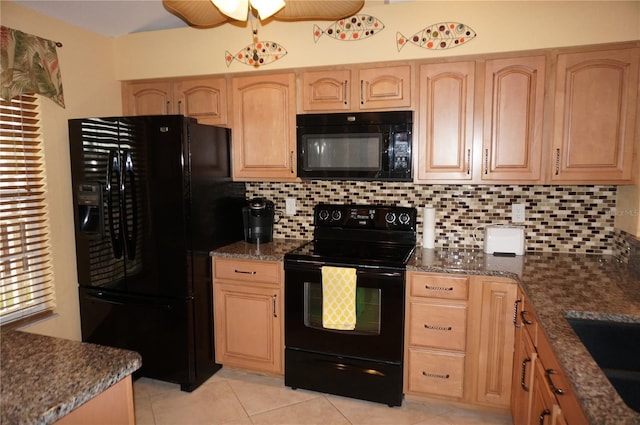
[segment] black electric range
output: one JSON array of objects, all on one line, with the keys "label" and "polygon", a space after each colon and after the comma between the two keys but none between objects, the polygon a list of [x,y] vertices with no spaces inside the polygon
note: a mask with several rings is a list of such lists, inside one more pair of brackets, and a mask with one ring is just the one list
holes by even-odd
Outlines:
[{"label": "black electric range", "polygon": [[[416,208],[387,206],[319,204],[314,209],[314,240],[284,255],[285,283],[285,385],[294,388],[301,388],[383,403],[393,406],[401,405],[403,397],[402,385],[403,369],[404,305],[406,264],[416,247]],[[324,271],[327,266],[355,269],[356,282],[354,307],[356,319],[349,329],[339,330],[325,325]]]}]

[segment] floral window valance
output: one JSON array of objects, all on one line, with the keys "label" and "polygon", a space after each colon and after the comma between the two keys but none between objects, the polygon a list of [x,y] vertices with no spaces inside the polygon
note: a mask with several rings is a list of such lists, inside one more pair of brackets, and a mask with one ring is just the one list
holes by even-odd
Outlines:
[{"label": "floral window valance", "polygon": [[0,26],[1,41],[0,50],[1,73],[0,88],[0,97],[7,101],[24,93],[36,93],[49,98],[64,108],[64,101],[61,74],[58,61],[55,42],[3,26]]}]

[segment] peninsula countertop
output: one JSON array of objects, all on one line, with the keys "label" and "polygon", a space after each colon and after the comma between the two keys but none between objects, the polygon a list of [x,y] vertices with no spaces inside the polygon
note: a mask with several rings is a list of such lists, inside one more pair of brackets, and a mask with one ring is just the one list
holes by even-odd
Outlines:
[{"label": "peninsula countertop", "polygon": [[40,335],[19,331],[1,331],[0,339],[0,424],[42,425],[51,424],[137,370],[142,365],[140,355],[136,352]]},{"label": "peninsula countertop", "polygon": [[[622,400],[567,322],[566,317],[576,317],[627,322],[640,323],[640,277],[631,273],[626,265],[621,263],[611,256],[528,252],[524,256],[510,257],[500,257],[484,254],[480,249],[422,249],[418,247],[407,265],[407,270],[443,273],[456,273],[510,277],[518,281],[537,314],[540,325],[544,330],[591,423],[600,425],[611,424],[640,425],[640,414],[629,408]],[[271,243],[258,245],[238,242],[214,251],[212,255],[216,256],[276,261],[282,261],[287,252],[307,242],[303,240],[276,239]]]}]

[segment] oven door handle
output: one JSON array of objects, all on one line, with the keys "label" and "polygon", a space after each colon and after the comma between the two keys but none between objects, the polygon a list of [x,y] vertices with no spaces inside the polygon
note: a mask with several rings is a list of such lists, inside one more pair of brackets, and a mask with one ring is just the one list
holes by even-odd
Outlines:
[{"label": "oven door handle", "polygon": [[[381,273],[378,273],[379,276],[392,277],[402,277],[403,275],[402,273],[396,272],[385,272]],[[363,274],[365,273],[361,273],[359,274]]]}]

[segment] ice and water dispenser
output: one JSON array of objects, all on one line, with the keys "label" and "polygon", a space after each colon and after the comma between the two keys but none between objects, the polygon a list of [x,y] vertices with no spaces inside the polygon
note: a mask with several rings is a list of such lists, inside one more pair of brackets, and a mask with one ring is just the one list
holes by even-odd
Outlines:
[{"label": "ice and water dispenser", "polygon": [[79,233],[87,237],[99,237],[103,231],[102,189],[100,183],[83,183],[78,185],[76,196],[76,204],[78,220],[77,224]]}]

